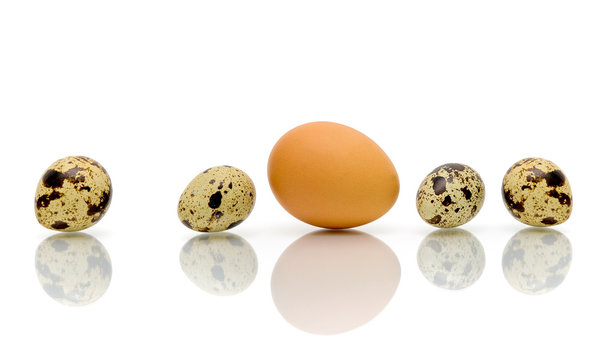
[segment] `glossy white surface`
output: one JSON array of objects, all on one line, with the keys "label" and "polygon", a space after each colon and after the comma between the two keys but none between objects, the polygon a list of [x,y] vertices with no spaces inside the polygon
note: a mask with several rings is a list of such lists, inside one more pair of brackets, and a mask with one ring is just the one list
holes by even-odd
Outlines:
[{"label": "glossy white surface", "polygon": [[[598,208],[598,132],[593,128],[600,117],[600,48],[598,44],[600,5],[597,1],[416,1],[171,1],[24,1],[0,1],[0,250],[0,358],[87,359],[153,358],[160,359],[270,358],[287,359],[538,359],[599,358],[595,328],[600,319]],[[269,190],[266,174],[267,157],[275,141],[289,129],[306,121],[335,120],[360,130],[381,146],[396,166],[401,182],[398,203],[378,221],[356,229],[386,250],[362,260],[359,253],[323,269],[325,285],[303,284],[305,303],[348,312],[348,322],[362,311],[373,310],[357,321],[333,329],[334,335],[315,335],[282,314],[273,285],[278,263],[293,246],[318,229],[295,220],[280,207]],[[114,199],[104,219],[85,232],[101,244],[111,263],[110,283],[91,275],[90,287],[107,290],[87,306],[67,306],[49,296],[39,280],[35,262],[39,245],[55,234],[37,224],[33,209],[35,186],[44,169],[56,159],[73,154],[88,155],[104,164],[114,184]],[[176,204],[188,181],[205,168],[225,163],[246,171],[257,187],[257,206],[246,221],[229,232],[251,245],[257,264],[255,278],[243,280],[245,289],[232,296],[215,296],[192,283],[180,263],[182,247],[197,235],[178,221]],[[420,181],[434,167],[447,162],[461,162],[475,168],[486,184],[487,197],[480,213],[462,228],[477,238],[485,254],[485,266],[480,277],[462,290],[447,290],[430,283],[418,266],[419,246],[434,229],[418,218],[414,200]],[[509,165],[527,156],[541,156],[558,164],[569,178],[574,193],[572,218],[556,228],[565,246],[534,252],[522,245],[524,263],[503,268],[506,247],[525,228],[504,209],[499,187]],[[553,289],[537,295],[524,294],[516,288],[539,288],[542,283]],[[387,284],[377,274],[386,263],[390,266]],[[337,294],[333,269],[343,270]],[[568,268],[556,268],[570,251]]]}]

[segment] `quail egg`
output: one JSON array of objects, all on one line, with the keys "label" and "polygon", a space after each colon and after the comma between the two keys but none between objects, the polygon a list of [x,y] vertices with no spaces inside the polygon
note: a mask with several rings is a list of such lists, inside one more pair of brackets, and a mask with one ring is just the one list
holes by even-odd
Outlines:
[{"label": "quail egg", "polygon": [[45,227],[53,230],[64,231],[76,231],[88,228],[100,220],[108,209],[111,201],[112,187],[110,178],[104,167],[94,160],[84,156],[71,156],[56,160],[45,172],[38,183],[35,195],[35,212],[38,222]]},{"label": "quail egg", "polygon": [[503,180],[503,194],[504,204],[513,217],[527,225],[544,227],[564,223],[569,217],[572,210],[572,192],[566,176],[558,166],[550,161],[540,158],[526,158],[514,164],[507,172]]},{"label": "quail egg", "polygon": [[203,232],[216,232],[230,229],[238,225],[248,217],[254,207],[256,195],[254,184],[248,175],[241,170],[230,166],[216,166],[208,169],[196,176],[189,184],[181,195],[178,205],[178,216],[182,223],[191,229]]},{"label": "quail egg", "polygon": [[449,228],[460,226],[471,220],[481,209],[485,196],[485,188],[482,179],[475,170],[466,165],[455,163],[448,163],[433,170],[423,181],[418,190],[416,203],[419,214],[423,220],[436,227]]}]

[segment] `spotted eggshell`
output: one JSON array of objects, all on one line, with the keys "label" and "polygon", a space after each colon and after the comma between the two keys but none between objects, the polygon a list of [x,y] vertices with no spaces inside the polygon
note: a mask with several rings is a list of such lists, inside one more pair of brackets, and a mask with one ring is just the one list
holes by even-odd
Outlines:
[{"label": "spotted eggshell", "polygon": [[35,212],[38,222],[46,228],[62,231],[76,231],[88,228],[100,220],[108,209],[111,201],[112,187],[110,177],[104,168],[97,162],[90,158],[82,156],[69,156],[54,162],[45,172],[38,184],[35,196]]},{"label": "spotted eggshell", "polygon": [[217,232],[232,228],[238,225],[248,217],[255,205],[255,187],[249,176],[241,170],[230,166],[218,166],[206,170],[194,178],[186,188],[180,198],[178,206],[178,214],[182,223],[191,229],[204,232]]},{"label": "spotted eggshell", "polygon": [[435,169],[423,180],[418,190],[416,203],[419,214],[423,220],[436,227],[449,228],[463,225],[472,219],[480,210],[483,204],[485,196],[485,188],[482,180],[478,173],[468,166],[450,162]]},{"label": "spotted eggshell", "polygon": [[528,225],[537,226],[550,226],[565,222],[569,217],[572,210],[572,194],[569,182],[560,168],[550,161],[539,158],[526,158],[514,164],[507,172],[503,181],[503,197],[505,206],[516,219]]}]

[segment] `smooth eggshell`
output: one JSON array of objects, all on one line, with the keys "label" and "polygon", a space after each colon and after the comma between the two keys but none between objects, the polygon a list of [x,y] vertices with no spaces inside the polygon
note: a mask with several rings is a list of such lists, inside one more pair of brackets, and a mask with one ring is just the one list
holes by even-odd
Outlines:
[{"label": "smooth eggshell", "polygon": [[248,217],[254,207],[256,195],[254,184],[248,175],[241,170],[230,166],[216,166],[208,169],[196,176],[189,184],[181,195],[178,205],[178,216],[182,223],[191,229],[204,232],[217,232],[232,228],[238,225]]},{"label": "smooth eggshell", "polygon": [[436,227],[449,228],[463,225],[475,217],[482,208],[485,196],[485,188],[482,179],[475,170],[463,164],[449,163],[434,169],[423,181],[418,190],[416,203],[419,214],[423,220]]},{"label": "smooth eggshell", "polygon": [[76,231],[88,228],[98,222],[109,208],[112,194],[112,186],[110,178],[105,169],[97,162],[87,157],[81,156],[69,156],[53,163],[45,172],[38,184],[35,196],[35,212],[38,222],[45,227],[53,230],[64,231]]},{"label": "smooth eggshell", "polygon": [[330,122],[313,122],[296,127],[281,137],[272,150],[268,164],[268,177],[271,188],[277,200],[289,213],[306,223],[325,228],[349,228],[365,224],[375,220],[385,214],[395,203],[399,190],[399,181],[396,169],[388,157],[378,145],[362,133],[347,126]]},{"label": "smooth eggshell", "polygon": [[503,181],[503,195],[504,203],[511,215],[521,222],[528,225],[544,227],[564,223],[569,217],[572,210],[572,193],[568,179],[557,165],[547,160],[540,158],[526,158],[514,164],[507,172]]}]

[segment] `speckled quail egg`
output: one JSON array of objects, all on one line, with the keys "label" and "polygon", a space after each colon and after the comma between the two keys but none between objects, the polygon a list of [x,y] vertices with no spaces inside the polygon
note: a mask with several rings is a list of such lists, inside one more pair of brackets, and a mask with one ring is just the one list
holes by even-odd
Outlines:
[{"label": "speckled quail egg", "polygon": [[503,179],[503,194],[504,204],[513,217],[525,224],[535,226],[549,226],[564,223],[569,217],[572,210],[572,194],[569,182],[560,168],[550,161],[540,158],[526,158],[516,163],[510,167]]},{"label": "speckled quail egg", "polygon": [[46,239],[39,245],[35,255],[35,265],[38,278],[45,292],[53,299],[65,305],[74,306],[81,306],[89,304],[99,299],[106,291],[110,284],[112,273],[111,261],[107,251],[101,243],[93,237],[84,233],[77,232],[57,234]]},{"label": "speckled quail egg", "polygon": [[182,269],[189,279],[202,289],[214,295],[234,295],[240,293],[250,286],[257,274],[258,263],[256,255],[250,244],[241,237],[224,231],[223,233],[203,234],[198,235],[191,239],[185,244],[180,253],[180,262]]},{"label": "speckled quail egg", "polygon": [[423,275],[431,282],[439,287],[452,290],[456,290],[465,288],[471,285],[480,278],[485,266],[485,257],[484,250],[481,244],[473,234],[461,229],[440,229],[431,233],[424,239],[419,248],[417,257],[419,267]]},{"label": "speckled quail egg", "polygon": [[38,222],[46,228],[62,231],[76,231],[88,228],[98,222],[109,208],[112,192],[112,186],[110,178],[104,167],[94,160],[84,156],[69,156],[56,161],[45,171],[38,184],[35,196],[35,212]]},{"label": "speckled quail egg", "polygon": [[519,291],[528,294],[544,294],[558,287],[563,281],[568,273],[571,264],[572,254],[571,243],[565,235],[553,229],[535,228],[527,228],[515,234],[507,244],[504,250],[502,261],[504,275],[510,285]]},{"label": "speckled quail egg", "polygon": [[248,217],[254,207],[256,195],[254,184],[248,175],[241,170],[230,166],[216,166],[208,169],[196,176],[189,184],[181,195],[178,205],[178,215],[182,223],[191,229],[204,232],[216,232],[230,229],[238,225]]},{"label": "speckled quail egg", "polygon": [[481,210],[485,196],[485,188],[482,179],[475,170],[463,164],[449,163],[436,168],[424,179],[418,190],[416,203],[419,214],[423,220],[436,227],[445,228],[457,227],[470,221]]}]

